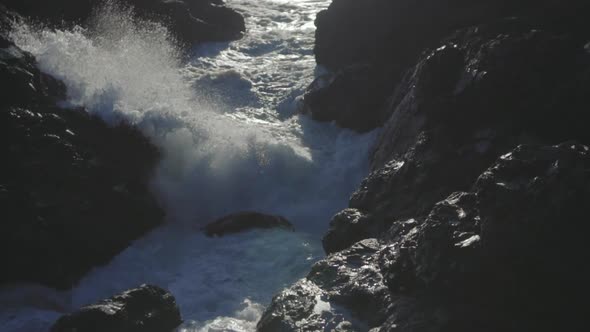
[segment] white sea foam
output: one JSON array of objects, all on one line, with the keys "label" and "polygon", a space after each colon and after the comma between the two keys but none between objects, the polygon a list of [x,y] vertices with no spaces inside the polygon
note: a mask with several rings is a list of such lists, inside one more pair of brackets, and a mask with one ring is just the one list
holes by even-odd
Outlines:
[{"label": "white sea foam", "polygon": [[[36,56],[42,70],[62,79],[68,87],[68,103],[82,106],[109,122],[125,120],[137,125],[164,153],[153,181],[153,188],[166,210],[169,223],[132,246],[107,266],[94,271],[69,293],[63,295],[74,308],[148,281],[169,288],[176,297],[187,322],[181,331],[251,331],[272,294],[303,275],[321,255],[319,240],[332,214],[345,206],[349,196],[367,171],[367,151],[374,134],[358,135],[330,124],[321,124],[295,114],[303,91],[314,75],[313,44],[313,21],[316,12],[329,2],[321,0],[269,0],[257,1],[233,0],[227,2],[242,12],[247,19],[248,34],[238,42],[206,44],[192,50],[188,62],[163,25],[134,18],[132,11],[110,3],[98,13],[88,26],[67,30],[38,29],[22,23],[13,31],[13,38],[18,45]],[[254,232],[223,239],[207,239],[195,229],[217,216],[241,210],[252,210],[283,215],[292,221],[299,232],[269,231]],[[13,331],[32,331],[36,329],[18,329],[24,308],[16,306],[0,318],[5,323],[13,316]],[[27,311],[40,325],[49,324],[57,313],[36,308]]]}]

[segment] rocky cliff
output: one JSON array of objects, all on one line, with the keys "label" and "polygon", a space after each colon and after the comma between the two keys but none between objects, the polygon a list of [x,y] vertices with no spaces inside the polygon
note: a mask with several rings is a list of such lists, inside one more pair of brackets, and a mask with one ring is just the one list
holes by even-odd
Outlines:
[{"label": "rocky cliff", "polygon": [[7,8],[16,11],[23,16],[32,17],[50,24],[77,23],[82,23],[89,18],[96,7],[104,3],[115,3],[125,6],[133,6],[136,12],[147,18],[153,19],[165,23],[179,40],[191,44],[209,41],[218,41],[233,40],[241,38],[245,30],[244,18],[234,10],[224,5],[223,0],[115,0],[64,0],[50,1],[28,0],[2,0],[1,3],[5,4]]},{"label": "rocky cliff", "polygon": [[[73,1],[1,0],[0,5],[0,84],[2,91],[0,102],[0,134],[2,161],[0,165],[0,207],[2,211],[0,239],[0,259],[5,263],[0,283],[23,282],[34,282],[57,288],[69,288],[95,266],[105,264],[137,239],[163,222],[164,214],[149,187],[149,182],[160,156],[157,148],[134,127],[124,122],[114,125],[108,125],[85,110],[59,107],[66,97],[66,89],[63,83],[40,71],[33,56],[17,47],[8,37],[14,21],[29,17],[51,25],[82,23],[90,18],[97,5],[110,1],[91,0]],[[218,0],[172,1],[148,1],[122,0],[115,3],[133,6],[139,15],[165,21],[177,37],[189,43],[240,38],[244,30],[244,21],[241,15],[225,6]]]},{"label": "rocky cliff", "polygon": [[65,86],[59,81],[39,71],[34,57],[15,46],[6,36],[10,21],[18,14],[8,11],[0,5],[2,32],[0,36],[0,77],[3,93],[0,102],[0,134],[2,161],[0,165],[0,206],[3,213],[0,236],[0,255],[4,266],[0,282],[37,282],[57,288],[68,288],[94,266],[106,263],[134,240],[163,222],[163,213],[148,187],[148,183],[159,157],[159,151],[134,127],[124,123],[110,127],[97,117],[90,115],[83,109],[61,108],[57,104],[65,98]]},{"label": "rocky cliff", "polygon": [[510,17],[528,21],[532,29],[541,29],[566,34],[573,38],[584,38],[587,27],[584,16],[579,14],[588,11],[588,2],[581,0],[560,1],[554,0],[530,1],[479,0],[475,1],[455,0],[436,1],[432,0],[372,0],[361,2],[350,0],[334,0],[328,8],[317,15],[315,52],[317,63],[332,71],[317,80],[330,83],[312,85],[305,98],[307,110],[315,119],[322,121],[334,121],[341,126],[363,132],[381,126],[389,117],[391,109],[385,102],[392,94],[408,69],[416,64],[422,52],[442,46],[442,40],[458,30],[484,24],[496,24],[500,20]]},{"label": "rocky cliff", "polygon": [[334,216],[323,242],[328,257],[314,265],[309,275],[276,296],[257,326],[260,331],[546,331],[575,329],[584,324],[583,306],[590,270],[585,263],[590,251],[585,243],[590,195],[590,138],[586,125],[590,119],[590,34],[584,18],[589,6],[584,2],[420,1],[356,1],[334,0],[328,10],[317,15],[316,60],[334,71],[327,84],[313,84],[306,98],[308,112],[360,131],[383,127],[371,156],[371,172],[350,199],[349,207]]}]

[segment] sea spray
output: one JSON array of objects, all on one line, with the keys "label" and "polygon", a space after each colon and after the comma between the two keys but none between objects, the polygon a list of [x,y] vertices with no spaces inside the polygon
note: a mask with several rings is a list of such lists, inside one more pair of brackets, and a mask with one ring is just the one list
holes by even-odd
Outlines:
[{"label": "sea spray", "polygon": [[[192,50],[181,50],[164,25],[135,17],[133,9],[110,2],[98,10],[88,25],[71,29],[47,29],[21,23],[13,30],[13,37],[18,46],[34,54],[43,70],[63,80],[69,89],[66,104],[79,106],[111,123],[125,120],[138,126],[162,151],[163,158],[153,179],[153,189],[167,212],[168,225],[140,240],[105,267],[96,269],[65,297],[71,298],[72,308],[106,297],[144,282],[155,283],[171,290],[176,297],[187,322],[186,331],[252,331],[264,304],[268,303],[273,293],[305,274],[311,264],[322,255],[319,240],[332,214],[345,206],[350,194],[367,172],[367,151],[375,134],[359,135],[330,124],[321,124],[296,114],[300,94],[313,77],[313,16],[326,3],[321,1],[234,1],[229,3],[238,7],[247,18],[249,34],[243,40],[228,44],[206,44]],[[258,231],[222,239],[209,239],[197,232],[200,225],[224,214],[242,210],[253,210],[286,216],[299,232]],[[184,56],[192,52],[195,56],[187,62]],[[56,314],[46,315],[49,323]]]}]

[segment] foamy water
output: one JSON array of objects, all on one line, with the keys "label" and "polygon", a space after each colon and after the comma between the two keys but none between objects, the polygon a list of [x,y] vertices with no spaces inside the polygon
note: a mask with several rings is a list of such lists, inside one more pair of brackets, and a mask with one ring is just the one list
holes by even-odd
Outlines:
[{"label": "foamy water", "polygon": [[[154,283],[171,290],[177,299],[186,323],[180,331],[251,331],[274,293],[305,274],[311,264],[322,256],[320,238],[333,214],[346,205],[349,196],[367,171],[367,151],[375,134],[358,135],[330,124],[320,124],[297,114],[301,95],[314,76],[315,65],[312,51],[315,13],[329,4],[325,0],[288,1],[280,0],[250,1],[234,0],[227,2],[246,16],[248,32],[244,39],[230,43],[209,43],[187,51],[180,50],[163,25],[133,18],[133,11],[113,5],[106,6],[88,26],[67,30],[41,29],[22,24],[13,31],[16,44],[37,56],[41,69],[63,80],[68,88],[68,104],[82,106],[112,123],[125,119],[135,124],[161,148],[164,156],[153,180],[153,190],[167,211],[167,225],[140,240],[106,266],[95,270],[70,292],[60,293],[33,286],[13,287],[0,290],[0,323],[6,331],[44,331],[61,313],[146,282]],[[208,239],[196,230],[198,226],[224,214],[243,210],[252,210],[283,215],[292,221],[298,232],[258,231],[220,239]],[[18,298],[19,292],[31,296]],[[50,304],[41,306],[39,298]]]}]

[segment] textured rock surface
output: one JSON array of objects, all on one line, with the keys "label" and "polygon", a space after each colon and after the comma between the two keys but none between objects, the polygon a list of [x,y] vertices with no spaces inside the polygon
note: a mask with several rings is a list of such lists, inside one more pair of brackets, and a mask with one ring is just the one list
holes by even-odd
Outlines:
[{"label": "textured rock surface", "polygon": [[[260,331],[269,331],[281,321],[280,331],[328,330],[340,323],[355,331],[421,332],[450,331],[540,331],[573,330],[585,324],[584,304],[590,270],[585,262],[590,255],[585,239],[590,199],[589,136],[586,125],[590,119],[590,58],[588,29],[579,29],[582,15],[572,15],[566,24],[560,10],[547,12],[544,18],[537,11],[547,5],[569,10],[583,3],[572,3],[544,2],[530,11],[532,17],[491,20],[493,13],[483,13],[488,23],[461,29],[438,41],[440,31],[427,31],[431,21],[419,20],[433,44],[425,53],[392,54],[370,46],[395,41],[397,37],[375,34],[375,40],[348,38],[348,45],[327,45],[345,40],[330,36],[324,53],[318,59],[329,59],[337,70],[358,62],[396,61],[405,56],[416,65],[405,73],[378,113],[387,115],[371,158],[371,172],[350,199],[349,208],[335,215],[322,242],[329,256],[315,265],[307,277],[274,298],[258,326]],[[383,24],[395,24],[400,15],[383,14],[388,22],[365,13],[409,2],[383,1],[358,2],[335,0],[328,11],[318,17],[318,27],[333,19],[341,23],[372,19],[364,30],[353,24],[360,38]],[[360,60],[338,46],[370,51]],[[314,92],[330,88],[331,80],[315,83]],[[327,310],[320,315],[309,308],[319,305]],[[345,115],[366,116],[366,112],[345,111]],[[375,55],[389,57],[378,60],[369,58],[372,50]],[[348,7],[348,16],[335,13]],[[416,8],[430,2],[411,2]],[[470,2],[474,7],[491,2]],[[347,28],[337,29],[334,33],[347,33]],[[505,3],[510,10],[521,6]],[[467,6],[465,16],[474,8]]]},{"label": "textured rock surface", "polygon": [[268,215],[256,212],[240,212],[223,217],[209,224],[202,228],[205,234],[210,237],[217,236],[222,236],[235,233],[243,232],[254,229],[282,228],[290,230],[294,229],[291,223],[286,219],[280,216]]},{"label": "textured rock surface", "polygon": [[172,294],[156,286],[143,285],[138,288],[126,291],[121,294],[112,297],[84,307],[75,312],[62,317],[51,327],[51,332],[167,332],[171,332],[182,323],[180,313]]},{"label": "textured rock surface", "polygon": [[[589,227],[585,221],[590,210],[586,202],[590,201],[590,148],[572,142],[556,146],[524,145],[501,157],[478,178],[470,192],[457,192],[436,204],[425,218],[419,220],[397,221],[377,239],[363,240],[316,263],[307,277],[274,298],[259,324],[259,330],[295,331],[306,330],[325,330],[331,324],[342,324],[356,331],[373,328],[377,331],[552,331],[561,327],[573,328],[584,322],[583,304],[587,288],[585,281],[590,275],[590,269],[583,262],[589,255],[584,239]],[[314,310],[318,305],[327,310],[320,315]]]},{"label": "textured rock surface", "polygon": [[315,51],[317,62],[333,69],[338,69],[357,64],[412,64],[424,49],[435,46],[444,37],[456,30],[478,24],[493,22],[499,18],[514,16],[526,16],[548,22],[556,26],[571,26],[571,24],[583,24],[583,15],[574,15],[589,8],[587,2],[582,0],[573,0],[565,2],[556,0],[542,0],[538,1],[528,0],[517,1],[501,0],[478,0],[474,1],[458,0],[439,1],[435,0],[370,0],[361,2],[353,0],[333,0],[328,9],[318,14],[316,21],[317,26]]},{"label": "textured rock surface", "polygon": [[[590,102],[590,55],[578,41],[537,30],[529,30],[528,25],[509,20],[492,26],[486,26],[465,30],[450,38],[445,46],[425,55],[399,86],[389,106],[392,115],[386,124],[374,149],[372,164],[373,171],[351,197],[350,207],[371,218],[370,227],[362,227],[372,237],[387,229],[389,224],[396,220],[425,217],[435,203],[455,191],[467,191],[476,177],[496,158],[521,143],[535,142],[550,143],[574,139],[590,143],[590,138],[584,124],[590,117],[587,106]],[[334,234],[345,230],[334,226],[327,236],[334,243]],[[358,237],[358,230],[348,231]]]},{"label": "textured rock surface", "polygon": [[[223,0],[119,0],[113,2],[125,5],[131,5],[135,7],[136,11],[145,16],[165,22],[179,39],[189,43],[195,43],[209,41],[235,40],[241,38],[245,28],[244,18],[238,13],[224,5]],[[63,19],[67,22],[81,23],[90,17],[94,8],[106,1],[98,0],[60,0],[54,1],[24,0],[1,0],[7,7],[16,11],[25,16],[30,16],[51,23],[61,23]]]},{"label": "textured rock surface", "polygon": [[[440,41],[458,29],[497,22],[500,18],[517,16],[528,20],[532,28],[550,30],[560,34],[565,32],[573,38],[586,38],[584,31],[588,29],[584,15],[578,14],[590,11],[590,4],[583,0],[562,1],[550,0],[534,1],[530,0],[514,1],[480,0],[476,1],[454,0],[441,1],[425,0],[372,0],[366,1],[334,0],[328,9],[319,13],[316,20],[316,34],[315,53],[317,62],[333,71],[336,78],[328,86],[318,89],[313,84],[306,98],[307,108],[316,119],[335,122],[341,126],[359,131],[365,131],[381,126],[390,114],[383,108],[394,88],[403,77],[407,69],[414,65],[422,52],[440,47]],[[367,80],[367,72],[359,72],[358,68],[372,68],[373,75]]]},{"label": "textured rock surface", "polygon": [[[4,92],[0,100],[0,152],[2,159],[0,166],[0,209],[3,215],[0,225],[0,258],[4,264],[0,282],[37,282],[53,287],[68,288],[94,266],[107,263],[112,257],[127,247],[131,242],[163,222],[163,213],[148,188],[148,181],[159,158],[158,150],[133,127],[123,124],[111,128],[98,118],[89,115],[82,109],[62,109],[54,104],[65,96],[65,86],[60,82],[40,72],[33,57],[19,49],[2,35],[0,39],[0,84]],[[2,9],[0,15],[3,23],[6,13]]]}]

